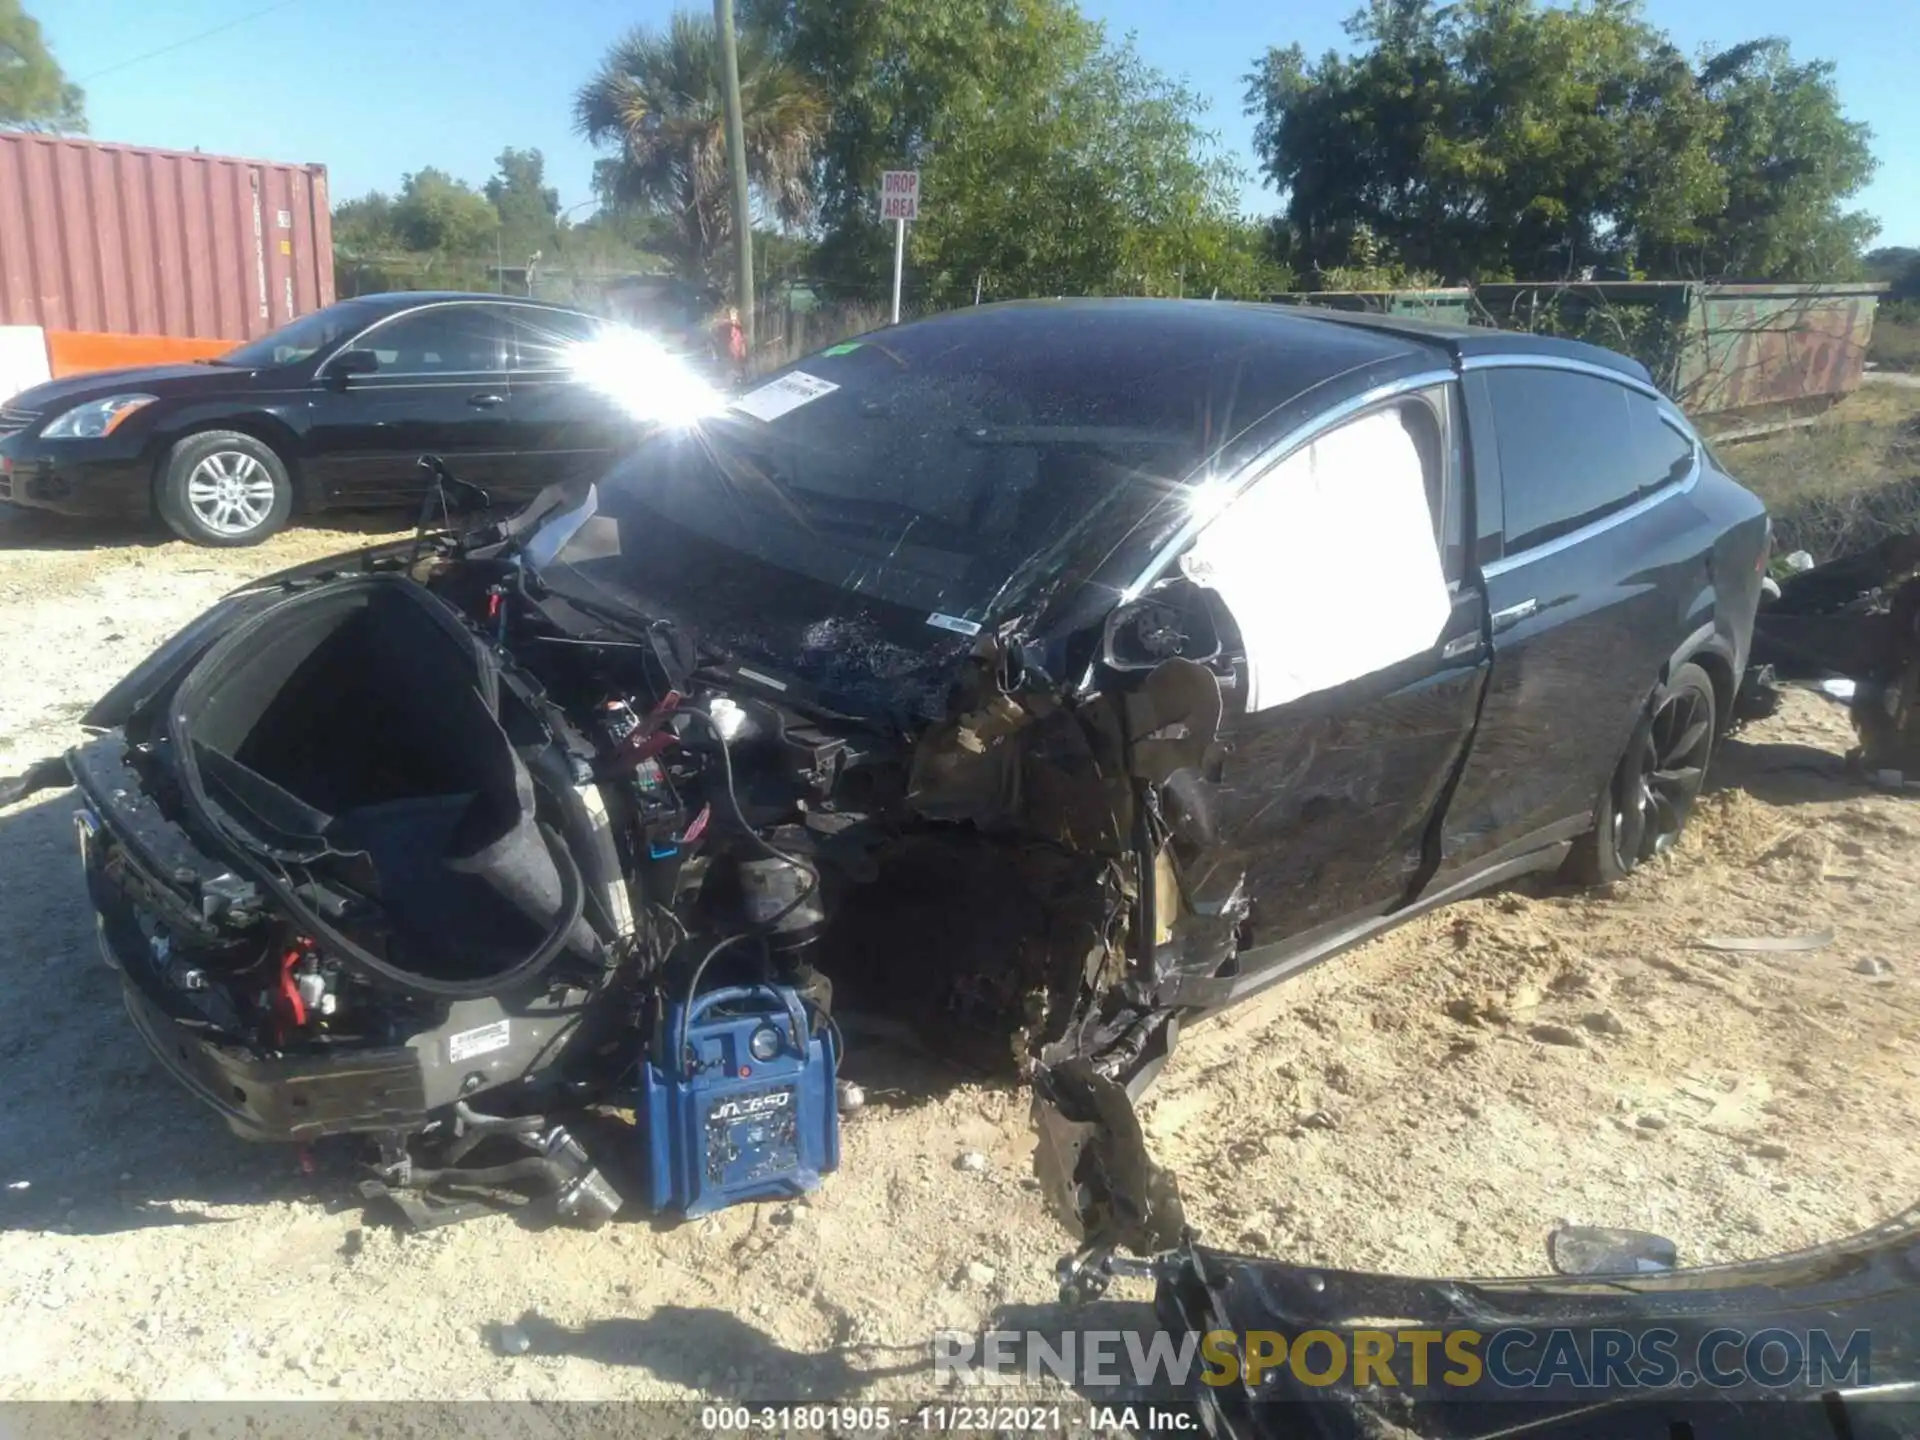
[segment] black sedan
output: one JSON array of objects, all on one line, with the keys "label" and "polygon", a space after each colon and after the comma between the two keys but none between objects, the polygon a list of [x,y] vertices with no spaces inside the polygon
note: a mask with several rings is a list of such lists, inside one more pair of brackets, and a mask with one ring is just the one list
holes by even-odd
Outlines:
[{"label": "black sedan", "polygon": [[713,987],[767,981],[904,1024],[970,1064],[1018,1064],[1044,1101],[1042,1163],[1098,1242],[1159,1250],[1181,1237],[1177,1196],[1147,1161],[1127,1100],[1156,1073],[1182,1025],[1434,906],[1530,871],[1604,883],[1658,856],[1681,833],[1746,662],[1769,542],[1768,518],[1634,361],[1578,343],[1299,310],[1201,302],[1085,301],[975,308],[890,329],[804,359],[713,414],[658,428],[599,480],[554,486],[510,521],[314,564],[231,595],[134,672],[85,718],[103,737],[71,754],[91,890],[135,1017],[162,1061],[244,1135],[379,1134],[387,1184],[408,1173],[407,1145],[430,1151],[449,1117],[617,1100],[636,1063],[670,1041],[644,1019]]},{"label": "black sedan", "polygon": [[210,362],[137,368],[68,377],[22,392],[0,410],[0,502],[80,516],[159,517],[190,542],[215,546],[254,545],[300,512],[420,504],[426,484],[416,462],[423,453],[439,453],[458,474],[498,498],[522,501],[550,482],[601,468],[634,434],[630,417],[580,374],[574,358],[609,333],[610,323],[572,310],[487,295],[410,293],[356,298],[327,307]]}]

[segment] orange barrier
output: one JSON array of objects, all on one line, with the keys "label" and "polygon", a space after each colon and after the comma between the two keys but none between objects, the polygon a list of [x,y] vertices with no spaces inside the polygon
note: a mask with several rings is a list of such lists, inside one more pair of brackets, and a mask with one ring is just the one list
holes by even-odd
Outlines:
[{"label": "orange barrier", "polygon": [[46,330],[46,339],[51,375],[55,378],[104,370],[156,364],[181,363],[216,357],[234,348],[240,341],[110,333]]}]

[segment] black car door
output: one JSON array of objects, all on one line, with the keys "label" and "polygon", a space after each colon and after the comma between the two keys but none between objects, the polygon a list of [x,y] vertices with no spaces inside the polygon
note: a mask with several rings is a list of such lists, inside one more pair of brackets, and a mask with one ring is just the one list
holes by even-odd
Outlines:
[{"label": "black car door", "polygon": [[1444,821],[1443,871],[1435,883],[1584,830],[1664,666],[1683,641],[1700,597],[1709,590],[1707,525],[1690,494],[1697,471],[1696,447],[1655,392],[1597,367],[1504,358],[1472,361],[1466,383],[1493,650],[1493,668],[1474,744]]},{"label": "black car door", "polygon": [[[310,403],[308,477],[332,505],[416,503],[425,490],[416,462],[423,453],[442,455],[455,475],[490,489],[514,469],[506,365],[507,328],[496,304],[442,302],[403,312],[374,326],[321,366],[315,378]],[[347,373],[342,356],[370,352],[374,359],[371,373]]]},{"label": "black car door", "polygon": [[1486,670],[1483,595],[1467,571],[1464,542],[1465,499],[1457,439],[1457,386],[1443,384],[1356,418],[1352,425],[1383,417],[1396,420],[1416,442],[1426,503],[1414,523],[1427,525],[1425,565],[1430,568],[1423,631],[1386,664],[1278,704],[1259,704],[1251,653],[1265,646],[1287,667],[1308,650],[1357,653],[1404,588],[1392,551],[1368,523],[1341,527],[1345,533],[1299,533],[1272,522],[1286,507],[1260,514],[1260,486],[1295,483],[1287,461],[1213,521],[1248,534],[1254,559],[1281,568],[1318,555],[1333,581],[1287,614],[1242,624],[1226,588],[1209,595],[1226,645],[1212,667],[1225,683],[1220,748],[1209,794],[1215,840],[1208,845],[1180,847],[1180,883],[1189,900],[1202,910],[1230,903],[1237,887],[1251,903],[1242,935],[1242,973],[1280,964],[1323,931],[1389,911],[1410,896],[1437,856],[1428,854],[1436,809],[1469,738]]},{"label": "black car door", "polygon": [[[602,344],[606,337],[624,334],[619,327],[590,315],[532,306],[508,306],[511,330],[510,419],[517,453],[511,478],[501,486],[511,497],[527,497],[546,485],[578,477],[598,478],[619,451],[638,435],[638,427],[618,396],[619,364],[612,356],[581,364],[581,348]],[[600,384],[589,383],[582,373],[600,377]]]}]

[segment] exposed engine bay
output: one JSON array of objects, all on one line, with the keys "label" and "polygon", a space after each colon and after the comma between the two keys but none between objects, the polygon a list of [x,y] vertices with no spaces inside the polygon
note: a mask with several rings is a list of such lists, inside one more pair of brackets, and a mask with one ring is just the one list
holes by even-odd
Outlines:
[{"label": "exposed engine bay", "polygon": [[1196,1004],[1233,952],[1233,904],[1189,914],[1163,852],[1177,841],[1157,798],[1166,780],[1197,762],[1213,679],[1177,659],[1127,700],[1074,705],[1013,646],[983,634],[966,647],[942,720],[921,726],[849,716],[782,696],[778,681],[709,669],[670,625],[622,626],[549,593],[521,557],[526,529],[511,521],[463,540],[438,536],[278,578],[228,598],[123,681],[86,720],[106,733],[67,757],[86,807],[76,816],[105,949],[125,973],[129,1012],[158,1057],[242,1136],[290,1143],[361,1134],[372,1146],[366,1195],[394,1197],[420,1225],[460,1216],[477,1200],[550,1195],[562,1216],[597,1224],[622,1203],[578,1139],[581,1115],[630,1104],[646,1065],[677,1067],[695,998],[722,991],[798,997],[790,1054],[839,1056],[856,1024],[902,1034],[971,1072],[1030,1079],[1044,1104],[1043,1174],[1095,1248],[1162,1249],[1180,1237],[1178,1197],[1148,1163],[1129,1101],[1165,1056],[1178,1008]]}]

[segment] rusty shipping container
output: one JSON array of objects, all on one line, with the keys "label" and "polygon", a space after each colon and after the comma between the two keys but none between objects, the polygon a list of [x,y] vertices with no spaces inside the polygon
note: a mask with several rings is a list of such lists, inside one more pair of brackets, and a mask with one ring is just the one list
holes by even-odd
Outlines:
[{"label": "rusty shipping container", "polygon": [[202,358],[268,332],[334,300],[330,213],[325,169],[31,134],[0,133],[0,323],[17,339],[34,326],[43,331],[53,376],[120,365]]}]

